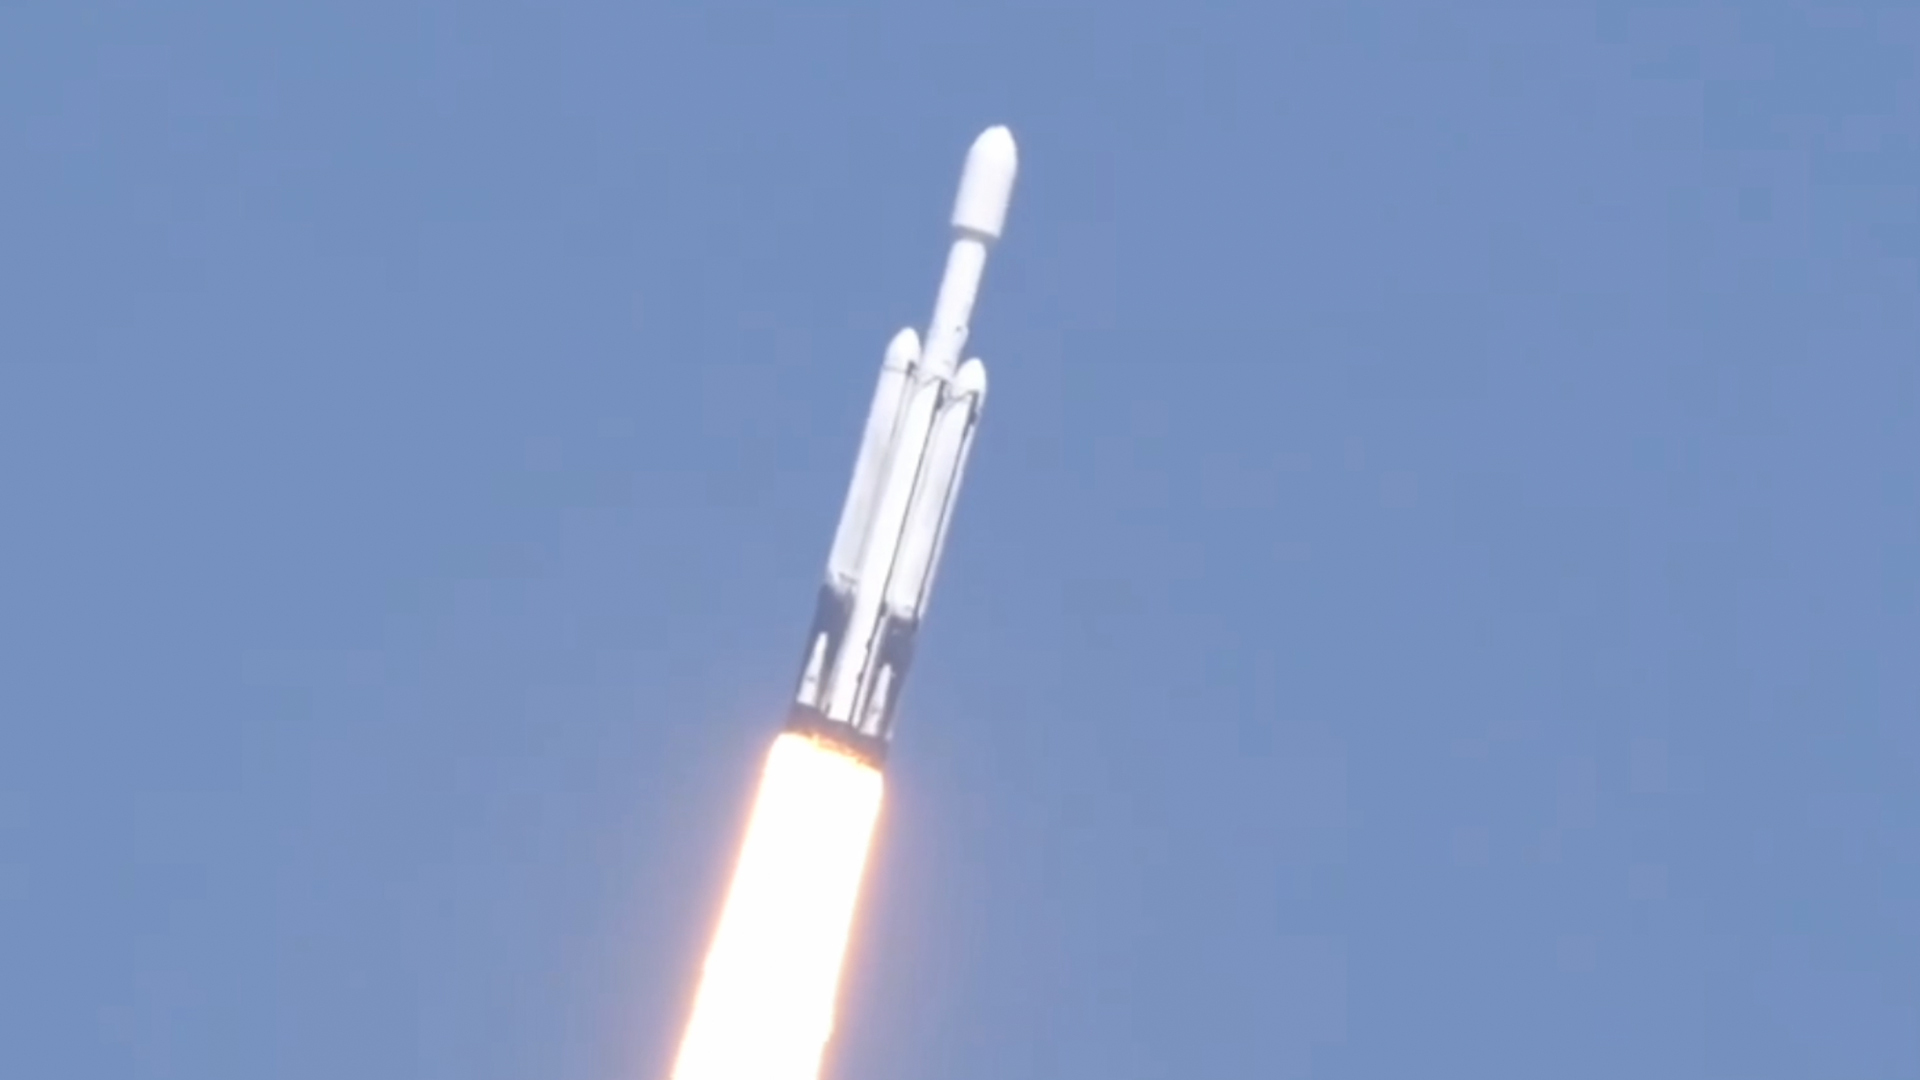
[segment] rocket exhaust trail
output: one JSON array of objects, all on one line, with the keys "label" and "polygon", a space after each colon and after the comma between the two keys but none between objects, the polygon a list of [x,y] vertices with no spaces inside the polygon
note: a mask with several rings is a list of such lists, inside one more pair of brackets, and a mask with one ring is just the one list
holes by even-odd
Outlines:
[{"label": "rocket exhaust trail", "polygon": [[832,1029],[839,979],[854,909],[882,797],[883,779],[876,768],[825,742],[794,733],[782,733],[772,747],[717,932],[707,956],[693,1010],[672,1075],[673,1080],[813,1080]]},{"label": "rocket exhaust trail", "polygon": [[925,336],[903,329],[888,346],[818,599],[788,722],[769,753],[746,836],[672,1074],[672,1080],[815,1080],[831,1032],[846,945],[882,799],[881,766],[985,397],[987,373],[979,358],[962,360],[987,256],[1002,233],[1017,167],[1016,146],[1006,127],[992,127],[977,137],[968,154],[951,219],[953,233],[946,266]]}]

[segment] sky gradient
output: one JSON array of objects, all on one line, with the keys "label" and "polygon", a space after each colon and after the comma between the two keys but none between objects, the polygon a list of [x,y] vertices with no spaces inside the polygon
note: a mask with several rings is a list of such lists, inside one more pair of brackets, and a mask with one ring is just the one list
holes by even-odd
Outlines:
[{"label": "sky gradient", "polygon": [[1909,3],[624,3],[340,0],[320,5],[26,1],[0,7],[0,1075],[122,1080],[648,1080],[665,1075],[764,751],[781,717],[882,348],[930,311],[960,159],[980,128],[1004,121],[1021,140],[1022,176],[973,329],[994,386],[905,703],[831,1077],[840,1080],[1466,1077],[1828,1079],[1920,1075],[1920,170],[1920,10]]}]

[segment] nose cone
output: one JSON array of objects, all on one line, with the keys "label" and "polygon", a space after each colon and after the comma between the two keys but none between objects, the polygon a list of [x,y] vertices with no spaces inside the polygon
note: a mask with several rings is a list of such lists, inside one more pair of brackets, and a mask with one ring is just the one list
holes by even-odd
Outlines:
[{"label": "nose cone", "polygon": [[952,218],[952,227],[996,241],[1002,233],[1018,166],[1016,145],[1008,127],[996,125],[977,137],[968,153]]},{"label": "nose cone", "polygon": [[920,344],[918,336],[912,328],[904,328],[891,339],[884,356],[884,366],[890,369],[904,370],[912,366],[918,359],[920,352]]},{"label": "nose cone", "polygon": [[987,376],[984,364],[979,358],[972,358],[961,364],[957,371],[953,383],[956,393],[960,395],[970,395],[984,399],[987,387]]}]

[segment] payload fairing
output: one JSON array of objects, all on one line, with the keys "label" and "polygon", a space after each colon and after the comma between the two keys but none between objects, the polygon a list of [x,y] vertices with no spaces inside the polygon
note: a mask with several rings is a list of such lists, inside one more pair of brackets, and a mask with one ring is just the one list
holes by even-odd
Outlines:
[{"label": "payload fairing", "polygon": [[884,758],[904,677],[908,669],[986,392],[986,369],[977,357],[960,363],[988,252],[1003,230],[1017,168],[1017,151],[1009,129],[998,125],[980,134],[968,153],[952,215],[953,240],[924,342],[910,327],[897,334],[887,348],[808,638],[788,729],[830,739],[877,765]]}]

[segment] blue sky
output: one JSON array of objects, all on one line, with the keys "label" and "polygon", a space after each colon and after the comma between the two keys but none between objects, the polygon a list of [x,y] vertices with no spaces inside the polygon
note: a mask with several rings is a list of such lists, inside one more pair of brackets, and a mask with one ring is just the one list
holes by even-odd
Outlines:
[{"label": "blue sky", "polygon": [[664,1075],[762,751],[779,721],[882,346],[929,311],[958,163],[979,128],[1006,121],[1021,139],[1024,171],[974,330],[995,386],[903,717],[833,1077],[1886,1077],[1919,1074],[1920,643],[1920,11],[1890,3],[690,4],[586,3],[28,4],[0,11],[0,1030],[6,1076],[609,1080]]}]

